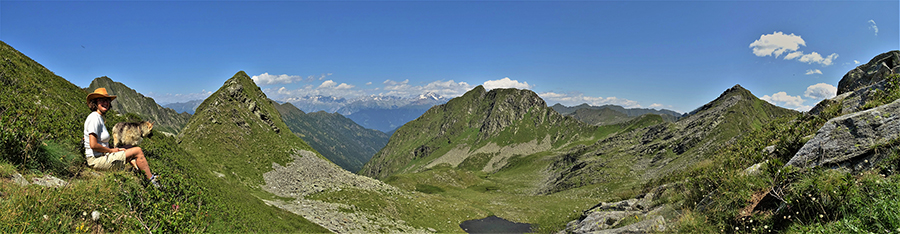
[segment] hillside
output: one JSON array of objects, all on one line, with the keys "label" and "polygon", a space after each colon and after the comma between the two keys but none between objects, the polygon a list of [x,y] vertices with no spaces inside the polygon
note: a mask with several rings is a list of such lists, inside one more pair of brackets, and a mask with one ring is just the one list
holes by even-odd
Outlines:
[{"label": "hillside", "polygon": [[45,143],[52,142],[70,152],[79,152],[84,120],[90,112],[85,102],[86,92],[13,48],[0,40],[0,98],[0,149],[0,160],[18,165],[20,169],[54,170],[60,173],[68,170],[67,174],[74,173],[76,168],[64,169],[71,163],[83,163],[85,158],[70,154],[64,159],[47,156],[50,149]]},{"label": "hillside", "polygon": [[635,117],[644,115],[649,114],[655,114],[663,116],[667,119],[670,118],[666,116],[676,117],[676,119],[682,117],[683,114],[670,110],[666,109],[656,110],[657,109],[637,108],[627,108],[620,106],[616,105],[612,105],[592,106],[585,103],[576,106],[568,107],[558,103],[550,107],[552,108],[561,114],[565,115],[569,115],[573,113],[578,110],[585,109],[593,109],[597,110],[608,109],[624,114],[628,116]]},{"label": "hillside", "polygon": [[260,199],[270,199],[274,196],[259,188],[265,183],[262,174],[274,170],[273,164],[285,165],[293,160],[293,155],[301,151],[311,151],[311,157],[321,157],[301,139],[290,131],[273,105],[247,75],[242,70],[225,82],[223,86],[204,101],[178,137],[179,145],[195,159],[189,169],[206,182],[205,187],[218,198],[228,202],[224,205],[238,215],[247,217],[252,220],[279,220],[283,225],[260,230],[300,232],[314,232],[324,230],[301,217],[267,205]]},{"label": "hillside", "polygon": [[296,134],[324,156],[336,164],[349,171],[356,172],[379,150],[387,144],[389,136],[382,132],[364,128],[351,120],[337,113],[327,113],[323,111],[311,113],[305,113],[288,102],[283,104],[273,104],[280,113],[283,119],[292,132]]},{"label": "hillside", "polygon": [[446,164],[455,167],[467,161],[480,170],[493,172],[501,168],[507,163],[509,158],[515,155],[525,155],[550,150],[575,141],[582,141],[594,139],[598,129],[560,115],[551,109],[532,90],[498,89],[487,91],[480,85],[459,98],[452,99],[445,104],[433,107],[417,119],[404,125],[395,132],[386,146],[373,157],[363,168],[361,174],[377,178],[383,178],[396,173],[411,173],[442,164]]},{"label": "hillside", "polygon": [[559,158],[554,162],[551,171],[555,174],[544,186],[542,192],[550,193],[583,186],[601,183],[621,183],[626,181],[645,182],[652,179],[667,175],[699,161],[713,153],[720,147],[744,132],[759,129],[765,124],[778,118],[797,114],[798,112],[778,107],[759,99],[750,92],[739,85],[735,85],[721,94],[719,97],[699,108],[690,115],[672,123],[666,123],[619,134],[588,147],[574,150]]},{"label": "hillside", "polygon": [[91,92],[97,88],[106,88],[110,95],[116,95],[117,97],[112,103],[113,110],[119,113],[133,113],[137,114],[147,121],[154,123],[154,128],[162,132],[166,132],[174,135],[178,134],[192,116],[189,114],[176,112],[175,110],[163,107],[158,104],[151,98],[143,95],[119,82],[116,82],[105,76],[94,79],[86,90],[87,92]]},{"label": "hillside", "polygon": [[[0,118],[0,148],[2,152],[0,158],[0,213],[4,214],[0,220],[0,232],[50,233],[55,232],[71,233],[78,232],[268,232],[304,230],[314,232],[326,231],[289,213],[267,206],[261,201],[256,209],[236,209],[227,197],[210,193],[210,176],[196,173],[192,168],[198,164],[190,154],[177,145],[175,138],[159,133],[145,139],[141,145],[154,173],[162,175],[160,181],[166,187],[156,190],[138,173],[118,171],[100,172],[87,168],[80,144],[84,120],[89,112],[85,102],[86,92],[0,41],[0,80],[3,84],[0,88]],[[133,114],[118,115],[114,109],[104,117],[108,126],[137,116]]]}]

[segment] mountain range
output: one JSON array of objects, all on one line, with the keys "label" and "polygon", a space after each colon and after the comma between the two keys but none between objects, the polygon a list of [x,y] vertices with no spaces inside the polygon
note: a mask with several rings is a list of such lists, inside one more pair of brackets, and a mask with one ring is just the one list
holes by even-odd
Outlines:
[{"label": "mountain range", "polygon": [[620,106],[614,105],[592,106],[585,103],[580,105],[568,107],[558,103],[550,107],[561,114],[570,116],[587,123],[595,125],[604,125],[620,123],[639,116],[647,114],[653,114],[660,115],[665,121],[673,122],[682,117],[683,115],[674,111],[664,109],[660,110],[641,108],[625,108]]},{"label": "mountain range", "polygon": [[322,111],[306,113],[289,103],[279,104],[275,103],[274,105],[291,131],[307,142],[315,149],[327,158],[348,171],[355,172],[359,171],[366,162],[380,149],[387,143],[389,136],[381,131],[364,128],[351,120],[337,113],[329,113]]},{"label": "mountain range", "polygon": [[[673,121],[651,112],[635,116],[609,108],[572,110],[567,116],[549,106],[531,90],[476,88],[434,107],[398,128],[356,175],[340,167],[301,137],[311,136],[322,145],[346,144],[332,148],[371,150],[379,146],[361,143],[377,139],[378,132],[355,126],[336,114],[303,112],[291,104],[279,104],[269,99],[244,71],[237,72],[199,106],[177,136],[153,134],[140,145],[164,187],[156,189],[137,174],[115,171],[102,172],[86,169],[79,140],[83,121],[89,111],[83,101],[87,93],[4,43],[0,47],[0,179],[0,208],[4,209],[0,232],[155,232],[463,232],[460,223],[493,215],[518,223],[531,223],[533,233],[747,232],[891,232],[900,225],[896,215],[900,200],[898,120],[900,113],[900,50],[885,53],[847,73],[841,81],[838,96],[821,102],[809,112],[802,113],[774,106],[736,84],[710,102]],[[575,118],[594,112],[603,123],[595,126]],[[54,188],[37,183],[61,176],[67,186]],[[118,123],[135,112],[105,115],[108,124]]]},{"label": "mountain range", "polygon": [[163,104],[162,106],[168,108],[172,109],[179,113],[181,113],[185,112],[189,114],[194,114],[196,110],[203,101],[204,100],[190,100],[192,101]]}]

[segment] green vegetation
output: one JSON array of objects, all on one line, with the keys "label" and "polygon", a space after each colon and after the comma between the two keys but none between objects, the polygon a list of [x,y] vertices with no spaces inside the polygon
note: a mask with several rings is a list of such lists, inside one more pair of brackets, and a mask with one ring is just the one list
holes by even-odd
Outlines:
[{"label": "green vegetation", "polygon": [[349,171],[356,172],[379,150],[387,144],[389,136],[381,131],[366,129],[340,114],[321,111],[312,113],[305,113],[288,102],[283,104],[273,104],[280,113],[285,123],[293,133],[297,135],[324,156],[336,164]]},{"label": "green vegetation", "polygon": [[[96,232],[140,232],[147,231],[168,233],[175,232],[328,232],[298,216],[267,205],[248,192],[233,194],[238,190],[226,189],[235,186],[223,182],[205,170],[199,170],[201,164],[192,153],[185,151],[174,138],[161,133],[156,128],[152,137],[145,138],[141,145],[154,172],[161,175],[160,181],[165,187],[161,189],[152,188],[141,173],[123,172],[96,172],[86,167],[81,144],[83,121],[90,112],[84,102],[87,93],[0,41],[0,117],[0,214],[0,233]],[[21,186],[8,179],[21,172],[26,180],[51,175],[68,182],[68,186],[57,188],[47,188],[36,185]],[[143,119],[133,112],[121,115],[111,110],[105,117],[108,128],[122,121],[134,121]],[[99,220],[92,220],[93,211],[99,212]]]},{"label": "green vegetation", "polygon": [[[802,170],[783,166],[806,142],[805,136],[813,134],[827,121],[840,113],[841,105],[831,105],[818,116],[803,114],[782,118],[744,135],[735,142],[718,151],[711,157],[680,173],[646,184],[645,189],[668,183],[676,185],[678,193],[669,194],[665,202],[680,205],[686,212],[676,223],[679,232],[749,232],[764,233],[778,231],[810,233],[848,233],[871,232],[875,233],[896,232],[900,225],[899,207],[900,183],[896,178],[896,171],[900,162],[900,146],[891,142],[877,147],[875,151],[890,155],[872,170],[857,173],[819,168]],[[765,161],[758,174],[744,175],[744,169]],[[774,145],[774,151],[770,154],[763,153],[763,148]]]},{"label": "green vegetation", "polygon": [[862,109],[869,109],[886,104],[890,103],[900,98],[900,74],[892,74],[885,78],[887,81],[885,85],[884,90],[874,90],[875,92],[874,97],[867,100]]}]

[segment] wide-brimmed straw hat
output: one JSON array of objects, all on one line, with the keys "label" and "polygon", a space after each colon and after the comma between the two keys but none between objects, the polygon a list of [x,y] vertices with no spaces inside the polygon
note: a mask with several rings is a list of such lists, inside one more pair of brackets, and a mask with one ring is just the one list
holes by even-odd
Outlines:
[{"label": "wide-brimmed straw hat", "polygon": [[114,95],[108,95],[108,94],[105,88],[97,88],[91,93],[87,95],[86,100],[88,104],[94,99],[99,98],[105,97],[110,99],[111,102],[113,100],[117,97]]}]

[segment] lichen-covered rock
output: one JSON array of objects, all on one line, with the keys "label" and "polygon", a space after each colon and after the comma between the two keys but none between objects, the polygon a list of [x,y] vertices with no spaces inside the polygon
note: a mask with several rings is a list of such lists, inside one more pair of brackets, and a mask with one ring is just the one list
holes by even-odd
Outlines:
[{"label": "lichen-covered rock", "polygon": [[900,51],[896,50],[881,54],[875,57],[867,63],[859,66],[846,74],[844,76],[840,81],[838,87],[838,94],[841,94],[858,90],[876,83],[882,80],[889,75],[900,72]]},{"label": "lichen-covered rock", "polygon": [[[636,233],[659,232],[666,230],[666,223],[665,218],[660,214],[665,210],[671,208],[666,205],[653,207],[653,201],[665,190],[667,186],[661,186],[648,193],[633,199],[629,199],[616,202],[603,202],[585,211],[580,219],[569,222],[566,227],[567,228],[559,233]],[[625,225],[621,225],[629,219],[636,222]]]},{"label": "lichen-covered rock", "polygon": [[65,181],[56,177],[48,175],[38,178],[33,178],[32,180],[32,184],[47,187],[57,188],[65,186],[69,184]]},{"label": "lichen-covered rock", "polygon": [[889,104],[868,110],[854,113],[834,118],[828,121],[823,127],[819,129],[814,138],[808,141],[794,156],[786,165],[805,168],[827,165],[855,170],[869,169],[878,159],[879,155],[874,154],[873,149],[880,145],[895,141],[900,135],[900,99]]}]

